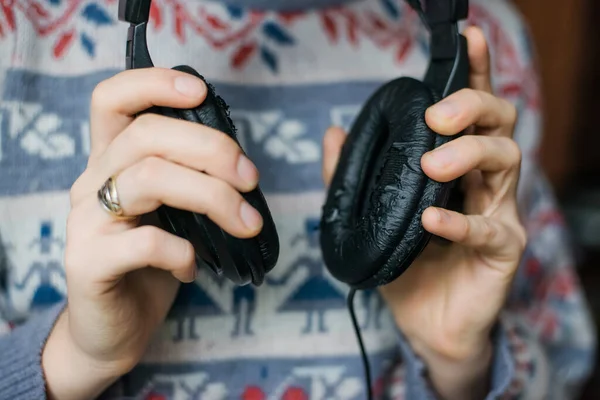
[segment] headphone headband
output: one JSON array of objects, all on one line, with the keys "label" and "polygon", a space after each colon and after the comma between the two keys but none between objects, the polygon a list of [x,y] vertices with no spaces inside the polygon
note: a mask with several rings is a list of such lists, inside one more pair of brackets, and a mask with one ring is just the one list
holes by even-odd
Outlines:
[{"label": "headphone headband", "polygon": [[146,32],[150,14],[151,0],[119,0],[118,19],[130,24],[128,31],[126,50],[126,69],[150,68],[154,66],[147,47]]},{"label": "headphone headband", "polygon": [[[467,55],[466,40],[460,35],[457,22],[468,17],[468,0],[424,0],[424,10],[420,0],[406,0],[409,5],[418,12],[423,22],[430,32],[430,58],[431,62],[425,77],[424,82],[430,85],[440,96],[445,97],[460,88],[468,86],[468,63],[464,59]],[[147,47],[146,30],[150,15],[151,0],[119,0],[119,20],[130,23],[126,51],[126,69],[154,67]]]},{"label": "headphone headband", "polygon": [[[425,0],[425,12],[429,25],[436,25],[446,23],[455,23],[468,17],[468,7],[469,3],[468,0]],[[419,2],[418,0],[410,0],[409,2],[413,7],[418,6]]]},{"label": "headphone headband", "polygon": [[468,17],[469,0],[424,0],[425,8],[424,10],[420,0],[406,0],[411,7],[416,10],[430,33],[430,64],[423,81],[434,90],[443,98],[463,88],[468,87],[468,80],[469,68],[466,38],[460,34],[458,23]]},{"label": "headphone headband", "polygon": [[130,23],[135,25],[148,22],[150,13],[151,0],[119,0],[119,4],[118,17],[121,21]]}]

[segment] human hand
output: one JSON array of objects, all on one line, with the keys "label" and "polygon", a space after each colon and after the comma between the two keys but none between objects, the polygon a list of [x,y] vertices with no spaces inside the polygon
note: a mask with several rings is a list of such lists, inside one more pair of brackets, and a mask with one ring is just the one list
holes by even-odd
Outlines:
[{"label": "human hand", "polygon": [[[259,173],[234,141],[223,133],[202,125],[148,113],[134,118],[139,113],[155,105],[179,108],[191,108],[203,103],[207,86],[199,79],[185,73],[167,69],[154,68],[123,72],[99,84],[92,96],[91,115],[91,151],[87,168],[73,186],[71,192],[71,211],[68,219],[65,263],[68,291],[68,305],[52,332],[43,353],[43,365],[51,399],[89,399],[98,395],[117,378],[130,370],[138,363],[157,328],[164,320],[181,283],[194,281],[196,274],[194,250],[189,242],[151,225],[141,225],[139,216],[149,213],[164,205],[204,214],[230,234],[240,238],[254,237],[262,227],[261,215],[244,201],[240,193],[255,189]],[[96,193],[110,176],[115,176],[120,203],[126,218],[117,218],[105,211],[99,203]]]},{"label": "human hand", "polygon": [[[525,230],[519,219],[516,196],[521,160],[520,150],[512,138],[517,116],[514,106],[492,94],[489,55],[484,36],[478,28],[469,28],[463,33],[467,38],[471,67],[470,88],[457,92],[426,111],[426,123],[440,135],[454,135],[474,125],[475,130],[424,155],[421,165],[424,172],[435,181],[446,182],[462,177],[461,181],[465,195],[464,214],[431,207],[423,213],[422,222],[426,231],[449,240],[452,244],[440,244],[432,241],[408,270],[398,279],[380,290],[391,310],[397,324],[415,350],[426,362],[431,379],[443,398],[473,399],[485,390],[485,376],[491,357],[490,335],[502,308],[526,244]],[[339,129],[330,129],[325,138],[324,175],[327,183],[335,167],[344,135]],[[479,383],[476,389],[466,381]]]}]

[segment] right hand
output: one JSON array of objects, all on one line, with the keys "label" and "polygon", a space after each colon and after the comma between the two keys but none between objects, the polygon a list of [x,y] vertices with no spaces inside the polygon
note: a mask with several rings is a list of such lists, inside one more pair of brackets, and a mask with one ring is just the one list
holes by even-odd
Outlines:
[{"label": "right hand", "polygon": [[120,376],[130,371],[141,359],[153,335],[169,311],[181,282],[194,282],[196,275],[194,249],[189,242],[151,225],[140,226],[139,218],[125,220],[115,218],[103,209],[97,198],[97,192],[109,177],[115,176],[120,202],[125,215],[133,217],[152,212],[162,204],[206,215],[232,236],[247,238],[255,236],[262,227],[262,219],[259,213],[244,201],[240,193],[254,189],[258,181],[258,170],[243,154],[236,142],[223,133],[205,126],[152,114],[135,115],[155,105],[177,108],[191,108],[201,104],[206,95],[206,86],[199,78],[170,69],[151,68],[123,72],[99,84],[92,96],[91,115],[91,150],[87,168],[73,186],[71,192],[71,211],[68,219],[65,261],[68,291],[68,305],[57,322],[44,349],[42,362],[50,397],[57,399],[89,399],[97,396]]}]

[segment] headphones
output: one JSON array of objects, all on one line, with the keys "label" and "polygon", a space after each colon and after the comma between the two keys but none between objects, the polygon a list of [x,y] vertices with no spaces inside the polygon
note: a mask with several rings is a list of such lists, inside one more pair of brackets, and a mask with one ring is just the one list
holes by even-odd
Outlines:
[{"label": "headphones", "polygon": [[[405,77],[392,80],[378,89],[368,100],[358,115],[342,148],[338,165],[329,188],[320,223],[320,241],[324,262],[332,276],[350,287],[347,302],[363,360],[368,399],[372,399],[370,368],[353,305],[355,290],[374,288],[391,282],[401,275],[421,253],[433,236],[422,227],[421,217],[424,210],[431,206],[460,210],[463,202],[462,193],[455,187],[456,181],[441,183],[428,178],[420,168],[421,156],[463,134],[451,137],[438,135],[427,126],[424,116],[426,109],[443,98],[468,86],[469,65],[466,38],[459,33],[458,22],[468,17],[468,0],[424,0],[425,9],[419,0],[405,0],[418,14],[430,33],[430,62],[423,81]],[[203,215],[166,206],[159,207],[157,213],[164,229],[191,242],[195,250],[197,267],[203,266],[239,285],[253,284],[260,287],[266,274],[274,268],[279,254],[279,240],[275,225],[262,191],[258,188],[242,195],[263,217],[263,228],[256,237],[248,239],[234,238]],[[165,107],[154,107],[146,111],[206,125],[227,134],[238,143],[235,127],[229,116],[228,106],[206,79],[188,65],[173,68],[193,75],[205,81],[208,91],[205,101],[195,109],[176,109]],[[119,19],[129,23],[126,52],[126,69],[153,68],[146,39],[151,0],[119,0]]]},{"label": "headphones", "polygon": [[[393,80],[379,88],[366,103],[357,117],[343,146],[338,165],[329,188],[320,223],[320,241],[324,262],[330,273],[353,290],[372,288],[389,283],[402,274],[427,245],[432,235],[423,229],[420,216],[427,207],[458,208],[460,193],[454,189],[455,182],[441,183],[428,178],[421,169],[420,162],[423,155],[458,136],[450,137],[438,135],[426,125],[424,115],[427,108],[450,94],[468,86],[469,67],[466,38],[459,33],[458,22],[468,16],[468,0],[426,0],[424,9],[419,0],[406,0],[417,12],[430,33],[430,63],[423,81],[405,77]],[[164,229],[191,242],[196,252],[196,261],[199,267],[203,266],[239,285],[252,284],[259,286],[277,261],[280,247],[276,228],[263,194],[259,187],[241,195],[264,217],[263,229],[255,238],[238,239],[224,231],[204,215],[162,206],[157,211]],[[216,94],[215,89],[197,72],[189,66],[179,66],[174,69],[191,74],[205,81],[208,89],[206,100],[195,109],[176,109],[165,107],[154,107],[146,111],[207,125],[230,136],[239,144],[226,102]],[[119,0],[119,19],[129,23],[126,52],[126,69],[133,69],[153,67],[146,40],[151,0]]]}]

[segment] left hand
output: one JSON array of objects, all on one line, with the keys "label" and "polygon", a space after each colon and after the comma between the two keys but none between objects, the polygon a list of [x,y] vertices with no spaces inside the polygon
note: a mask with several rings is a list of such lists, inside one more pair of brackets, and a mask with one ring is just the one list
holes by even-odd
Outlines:
[{"label": "left hand", "polygon": [[[469,28],[463,33],[467,38],[471,67],[470,88],[455,93],[428,109],[425,116],[427,124],[440,135],[454,135],[474,125],[474,130],[427,154],[422,159],[422,170],[435,181],[447,182],[461,177],[465,195],[464,214],[436,208],[429,208],[423,213],[422,222],[427,231],[451,241],[451,245],[440,245],[432,241],[422,254],[400,278],[381,289],[398,325],[417,353],[427,360],[433,359],[448,362],[462,362],[490,353],[490,334],[502,308],[526,244],[526,235],[518,215],[516,195],[521,159],[520,149],[512,138],[517,116],[515,106],[492,94],[489,54],[484,36],[478,28]],[[324,178],[327,184],[332,176],[345,135],[339,128],[331,128],[324,139]]]}]

